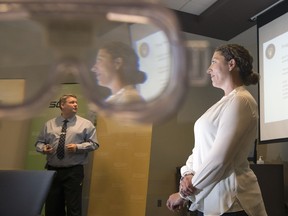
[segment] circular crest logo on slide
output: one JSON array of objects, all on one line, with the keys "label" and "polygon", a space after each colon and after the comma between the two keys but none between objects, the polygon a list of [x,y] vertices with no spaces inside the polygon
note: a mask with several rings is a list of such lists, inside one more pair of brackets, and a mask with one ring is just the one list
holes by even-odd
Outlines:
[{"label": "circular crest logo on slide", "polygon": [[142,58],[144,58],[148,56],[150,51],[150,49],[149,45],[145,42],[143,42],[139,47],[139,53]]},{"label": "circular crest logo on slide", "polygon": [[274,44],[270,44],[266,47],[265,54],[267,59],[272,59],[274,57],[276,50],[275,45]]}]

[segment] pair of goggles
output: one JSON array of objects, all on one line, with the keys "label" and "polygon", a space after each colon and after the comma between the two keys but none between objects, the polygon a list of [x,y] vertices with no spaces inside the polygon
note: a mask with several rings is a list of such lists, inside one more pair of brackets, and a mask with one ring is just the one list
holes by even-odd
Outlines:
[{"label": "pair of goggles", "polygon": [[[94,105],[95,112],[133,122],[152,123],[162,121],[175,112],[183,100],[190,83],[200,85],[206,82],[207,78],[205,74],[210,61],[209,44],[205,41],[184,41],[180,32],[178,21],[173,12],[158,4],[139,2],[119,2],[59,1],[0,1],[0,45],[1,49],[0,68],[0,118],[29,118],[47,106],[51,98],[56,95],[62,83],[80,82],[84,96]],[[99,47],[109,41],[120,41],[132,47],[139,59],[138,70],[146,73],[146,81],[140,84],[136,84],[135,88],[143,100],[120,103],[112,103],[107,100],[111,95],[111,90],[101,84],[93,69]]]}]

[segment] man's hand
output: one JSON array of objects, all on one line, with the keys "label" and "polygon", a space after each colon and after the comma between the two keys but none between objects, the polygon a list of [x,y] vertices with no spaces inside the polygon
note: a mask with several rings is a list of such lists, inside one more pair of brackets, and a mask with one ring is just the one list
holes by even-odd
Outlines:
[{"label": "man's hand", "polygon": [[185,206],[186,202],[186,200],[180,197],[179,193],[174,193],[169,196],[169,198],[166,203],[167,208],[172,211],[177,211],[181,209]]},{"label": "man's hand", "polygon": [[54,148],[52,148],[52,146],[48,144],[44,145],[43,149],[43,153],[46,154],[52,154],[50,153],[54,152]]},{"label": "man's hand", "polygon": [[66,147],[69,153],[70,152],[76,152],[77,148],[77,145],[75,144],[67,144]]}]

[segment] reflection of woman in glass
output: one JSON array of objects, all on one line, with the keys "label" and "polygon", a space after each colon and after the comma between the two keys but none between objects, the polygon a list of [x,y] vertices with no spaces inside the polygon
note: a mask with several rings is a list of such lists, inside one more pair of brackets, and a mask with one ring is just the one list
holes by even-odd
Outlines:
[{"label": "reflection of woman in glass", "polygon": [[136,83],[137,84],[143,83],[146,79],[145,73],[138,70],[138,58],[133,49],[127,45],[123,43],[119,42],[109,42],[111,43],[104,44],[99,50],[96,58],[96,62],[92,69],[93,73],[94,71],[99,85],[106,87],[110,89],[112,94],[105,100],[109,103],[126,103],[144,100],[135,87]]}]

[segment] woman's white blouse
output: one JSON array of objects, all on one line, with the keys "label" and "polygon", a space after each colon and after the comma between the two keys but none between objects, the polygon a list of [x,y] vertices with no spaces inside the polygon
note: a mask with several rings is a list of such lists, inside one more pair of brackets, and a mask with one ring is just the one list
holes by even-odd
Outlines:
[{"label": "woman's white blouse", "polygon": [[144,101],[144,100],[141,95],[134,86],[130,85],[127,85],[121,89],[115,94],[109,96],[105,101],[111,104],[124,104],[134,102]]},{"label": "woman's white blouse", "polygon": [[257,132],[258,111],[256,102],[250,93],[242,86],[235,89],[228,95],[224,97],[210,108],[196,121],[194,129],[195,137],[195,143],[194,148],[185,165],[181,169],[182,177],[186,173],[195,173],[192,182],[193,186],[197,188],[197,193],[189,198],[192,202],[190,210],[199,210],[203,212],[205,216],[218,216],[232,209],[239,203],[249,216],[267,216],[256,176],[250,168],[247,158],[253,147]]}]

